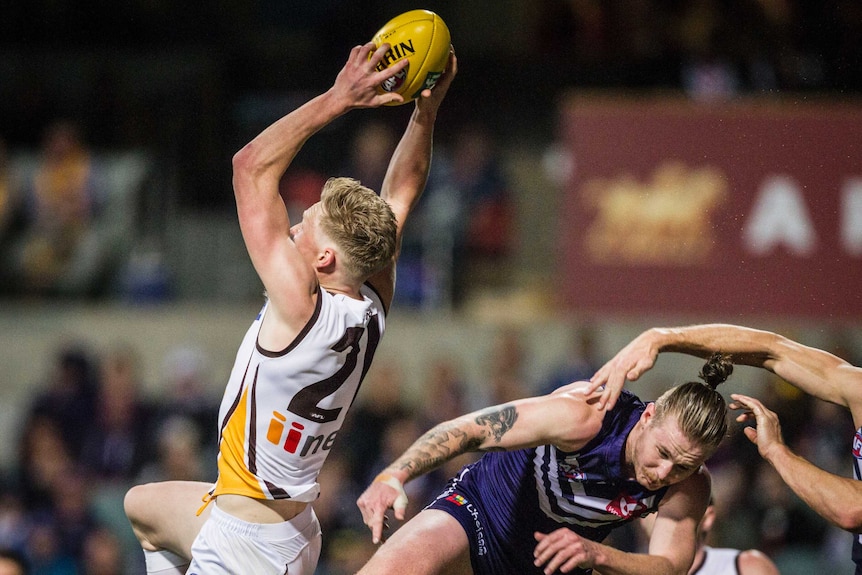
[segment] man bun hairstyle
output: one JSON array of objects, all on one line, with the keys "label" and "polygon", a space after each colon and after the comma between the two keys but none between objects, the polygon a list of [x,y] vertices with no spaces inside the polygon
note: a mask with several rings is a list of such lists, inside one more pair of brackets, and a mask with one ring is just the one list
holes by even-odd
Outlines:
[{"label": "man bun hairstyle", "polygon": [[728,410],[726,401],[716,388],[733,373],[733,365],[729,356],[717,351],[706,361],[698,376],[704,382],[692,381],[677,386],[665,392],[656,402],[656,416],[659,421],[669,417],[675,418],[682,432],[690,439],[695,441],[707,450],[708,454],[713,453],[727,434],[728,425],[727,418]]},{"label": "man bun hairstyle", "polygon": [[715,352],[707,361],[702,368],[699,374],[699,378],[703,380],[711,389],[715,390],[717,386],[727,380],[733,372],[733,364],[729,355],[726,355],[720,352]]}]

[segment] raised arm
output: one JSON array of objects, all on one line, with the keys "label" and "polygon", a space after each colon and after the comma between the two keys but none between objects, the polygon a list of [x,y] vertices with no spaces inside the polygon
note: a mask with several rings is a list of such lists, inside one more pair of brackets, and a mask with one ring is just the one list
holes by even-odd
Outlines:
[{"label": "raised arm", "polygon": [[626,380],[634,381],[653,366],[658,353],[675,352],[705,357],[716,351],[730,354],[734,363],[764,368],[775,373],[799,389],[820,399],[832,402],[850,409],[857,427],[862,425],[862,369],[854,366],[828,352],[800,344],[776,333],[728,324],[707,324],[673,328],[653,328],[641,334],[601,368],[591,380],[591,390],[605,384],[603,397],[609,408],[613,406]]},{"label": "raised arm", "polygon": [[380,191],[381,197],[389,203],[397,220],[397,249],[392,264],[368,280],[381,297],[384,303],[388,308],[394,294],[395,274],[395,265],[400,249],[404,226],[408,216],[419,200],[427,182],[431,164],[434,128],[439,108],[457,72],[457,60],[453,49],[450,49],[449,61],[446,69],[433,90],[425,90],[417,100],[407,127],[391,159]]},{"label": "raised arm", "polygon": [[840,528],[855,533],[862,533],[862,481],[829,473],[796,454],[784,443],[778,416],[756,399],[746,395],[731,394],[735,403],[746,410],[736,418],[741,422],[756,420],[756,426],[743,427],[743,432],[750,441],[756,445],[761,456],[768,461],[792,491],[817,513]]},{"label": "raised arm", "polygon": [[304,261],[291,239],[291,226],[286,208],[279,194],[279,181],[298,152],[308,139],[322,128],[351,109],[376,107],[401,98],[398,94],[377,94],[375,87],[398,68],[404,66],[401,62],[386,70],[377,72],[374,68],[389,48],[385,44],[375,51],[373,42],[353,48],[347,61],[330,89],[273,123],[233,156],[233,183],[240,226],[249,255],[271,301],[288,324],[302,325],[313,311],[313,299],[317,289],[317,280],[313,269]]},{"label": "raised arm", "polygon": [[380,540],[386,511],[393,506],[396,518],[403,519],[407,501],[403,488],[404,484],[431,471],[464,453],[519,449],[546,444],[555,444],[568,451],[579,449],[599,432],[603,414],[595,408],[595,400],[586,397],[581,390],[524,399],[474,412],[437,425],[417,440],[376,478],[357,501],[365,522],[372,531],[375,544]]}]

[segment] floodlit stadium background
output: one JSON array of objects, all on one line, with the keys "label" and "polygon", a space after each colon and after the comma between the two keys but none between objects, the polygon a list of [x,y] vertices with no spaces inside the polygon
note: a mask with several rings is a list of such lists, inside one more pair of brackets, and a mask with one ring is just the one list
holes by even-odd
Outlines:
[{"label": "floodlit stadium background", "polygon": [[[487,0],[463,3],[425,2],[449,24],[461,69],[438,119],[434,174],[408,233],[389,333],[355,411],[353,434],[377,416],[399,422],[402,437],[415,436],[457,397],[466,411],[498,398],[536,393],[551,385],[559,369],[581,354],[589,371],[649,326],[718,321],[772,329],[860,364],[862,360],[862,164],[862,7],[855,1],[736,0],[728,2]],[[225,2],[194,6],[165,2],[13,2],[0,17],[0,137],[8,158],[0,209],[0,394],[0,465],[8,505],[0,509],[0,521],[10,518],[21,497],[20,480],[31,459],[28,417],[38,396],[53,385],[63,358],[85,359],[97,383],[99,366],[122,349],[134,358],[133,380],[147,409],[161,414],[196,377],[202,407],[218,401],[241,336],[261,304],[261,289],[238,234],[230,185],[230,156],[264,126],[329,86],[353,45],[365,42],[390,16],[419,6],[396,1]],[[746,441],[734,442],[717,464],[717,485],[734,520],[719,528],[717,543],[765,549],[786,573],[849,572],[849,536],[823,525],[773,481]],[[27,224],[28,194],[40,164],[44,133],[61,118],[75,122],[93,162],[99,207],[87,224],[90,236],[52,286],[24,283],[11,264]],[[293,210],[309,200],[323,175],[354,175],[374,186],[376,145],[388,150],[410,114],[408,107],[352,112],[311,139],[285,181],[284,197]],[[140,558],[124,522],[119,498],[127,485],[159,474],[156,438],[167,433],[158,417],[116,439],[148,447],[126,462],[88,447],[80,471],[94,490],[78,493],[87,526],[108,525],[116,536],[124,573],[140,574]],[[826,467],[848,476],[853,424],[760,372],[740,367],[723,391],[749,391],[780,412],[788,441]],[[352,454],[374,462],[382,447],[351,440],[347,430],[329,460],[348,477],[327,476],[333,502],[320,508],[329,545],[320,573],[345,573],[368,552],[352,500],[366,479]],[[668,355],[633,389],[648,400],[666,386],[696,378],[699,361]],[[80,556],[81,545],[49,504],[26,523],[28,535],[50,523]],[[215,423],[201,431],[201,474],[212,474]],[[65,433],[70,444],[107,448],[86,429]],[[60,495],[47,488],[26,490],[26,505],[41,505]]]}]

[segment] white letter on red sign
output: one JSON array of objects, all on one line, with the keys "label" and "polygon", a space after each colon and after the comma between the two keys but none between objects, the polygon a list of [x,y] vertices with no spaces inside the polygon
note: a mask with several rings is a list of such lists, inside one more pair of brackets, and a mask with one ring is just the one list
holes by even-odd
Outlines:
[{"label": "white letter on red sign", "polygon": [[791,253],[801,256],[812,255],[817,243],[816,231],[809,216],[802,192],[798,184],[790,176],[778,175],[767,178],[754,202],[750,216],[743,231],[743,241],[748,250],[757,255],[766,255],[782,245]]},{"label": "white letter on red sign", "polygon": [[855,256],[862,256],[862,178],[851,178],[843,185],[842,196],[841,219],[841,236],[842,242],[848,254]]}]

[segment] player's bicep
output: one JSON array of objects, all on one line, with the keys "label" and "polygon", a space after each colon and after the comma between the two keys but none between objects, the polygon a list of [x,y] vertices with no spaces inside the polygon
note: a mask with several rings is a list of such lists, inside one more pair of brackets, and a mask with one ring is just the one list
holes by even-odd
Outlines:
[{"label": "player's bicep", "polygon": [[501,449],[511,450],[550,444],[556,445],[568,450],[574,450],[582,446],[598,432],[601,420],[592,416],[584,402],[564,394],[542,396],[523,399],[489,408],[473,414],[475,423],[485,428],[485,438],[481,446],[482,450]]},{"label": "player's bicep", "polygon": [[786,339],[779,347],[780,352],[768,368],[793,385],[816,397],[851,409],[862,404],[862,369],[854,366],[834,355],[825,351],[800,344]]}]

